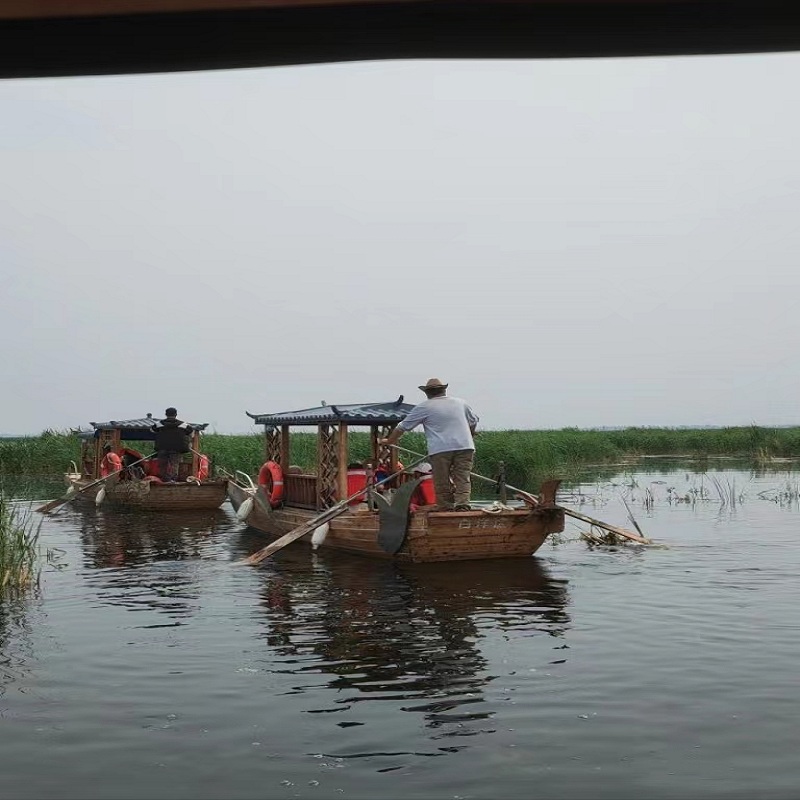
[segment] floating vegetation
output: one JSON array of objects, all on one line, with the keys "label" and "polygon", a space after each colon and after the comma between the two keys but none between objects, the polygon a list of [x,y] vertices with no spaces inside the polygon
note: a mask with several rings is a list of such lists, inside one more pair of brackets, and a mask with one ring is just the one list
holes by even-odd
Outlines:
[{"label": "floating vegetation", "polygon": [[38,543],[41,521],[35,518],[30,507],[23,509],[21,505],[9,499],[0,490],[0,594],[15,594],[38,586],[39,577],[38,560]]},{"label": "floating vegetation", "polygon": [[600,546],[607,547],[636,546],[628,540],[610,531],[591,526],[589,531],[585,531],[580,534],[580,539],[585,542],[591,547]]},{"label": "floating vegetation", "polygon": [[[619,500],[626,508],[630,522],[638,531],[638,526],[632,514],[631,506],[640,506],[650,514],[658,504],[665,502],[670,505],[685,504],[694,507],[700,504],[717,504],[720,509],[734,510],[745,502],[748,496],[747,488],[749,481],[742,486],[725,474],[699,473],[685,473],[685,485],[679,486],[663,480],[656,480],[641,486],[637,483],[631,483],[624,479],[617,483],[598,483],[591,489],[587,484],[577,485],[559,494],[560,501],[571,504],[605,505],[612,499]],[[781,487],[760,491],[757,497],[782,504],[794,503],[800,505],[800,481],[790,473]]]},{"label": "floating vegetation", "polygon": [[795,506],[800,504],[800,483],[796,477],[792,475],[787,475],[784,484],[774,489],[765,490],[758,493],[758,497],[762,499],[774,502],[781,506]]}]

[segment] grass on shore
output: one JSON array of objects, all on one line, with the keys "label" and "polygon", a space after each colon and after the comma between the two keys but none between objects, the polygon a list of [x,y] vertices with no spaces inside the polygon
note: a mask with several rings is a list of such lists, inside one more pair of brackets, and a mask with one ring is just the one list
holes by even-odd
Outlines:
[{"label": "grass on shore", "polygon": [[8,499],[0,489],[0,594],[14,594],[30,588],[38,582],[38,571],[37,566],[39,533],[41,522],[33,518],[33,510],[22,508]]},{"label": "grass on shore", "polygon": [[[605,431],[570,428],[555,430],[515,430],[481,431],[476,439],[475,472],[495,477],[500,460],[505,462],[509,481],[533,485],[546,476],[567,476],[586,465],[610,464],[645,455],[685,455],[697,458],[713,456],[735,456],[762,463],[777,457],[800,457],[800,427],[782,428],[748,426],[713,429],[639,428]],[[60,473],[79,457],[80,445],[77,435],[47,431],[40,436],[0,440],[0,475],[36,475]],[[256,474],[264,459],[263,436],[256,433],[248,435],[207,434],[202,437],[202,447],[216,467]],[[292,438],[291,462],[306,468],[313,466],[316,456],[316,438],[314,432],[304,433],[294,428]],[[350,434],[350,461],[361,461],[368,456],[368,433],[353,430]],[[418,431],[404,436],[399,445],[425,453],[424,435]]]}]

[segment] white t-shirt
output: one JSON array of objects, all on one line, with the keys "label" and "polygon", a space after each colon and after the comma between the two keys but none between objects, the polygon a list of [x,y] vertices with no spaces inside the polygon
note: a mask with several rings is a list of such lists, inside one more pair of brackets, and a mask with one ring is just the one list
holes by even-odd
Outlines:
[{"label": "white t-shirt", "polygon": [[479,418],[465,401],[456,397],[441,396],[428,399],[415,406],[397,427],[403,431],[410,431],[422,423],[426,436],[429,454],[459,450],[475,450],[474,443],[470,427],[477,425]]}]

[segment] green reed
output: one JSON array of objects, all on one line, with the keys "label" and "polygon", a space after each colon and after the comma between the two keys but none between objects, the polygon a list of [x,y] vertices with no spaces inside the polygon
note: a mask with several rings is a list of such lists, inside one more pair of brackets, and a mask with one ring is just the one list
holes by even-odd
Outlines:
[{"label": "green reed", "polygon": [[30,588],[38,582],[38,543],[41,521],[36,519],[30,507],[26,509],[8,499],[0,489],[0,594],[16,593]]},{"label": "green reed", "polygon": [[[475,472],[495,477],[500,460],[505,463],[508,481],[528,487],[535,486],[545,477],[570,477],[587,465],[615,464],[645,455],[685,456],[695,458],[727,456],[749,459],[755,464],[763,465],[778,457],[800,457],[800,428],[770,428],[758,426],[742,426],[714,429],[656,428],[631,428],[610,431],[567,428],[556,430],[482,430],[476,438]],[[69,432],[48,431],[40,436],[0,441],[0,475],[43,475],[63,472],[80,456],[79,438]],[[256,474],[264,460],[264,438],[260,433],[240,435],[206,434],[201,438],[201,447],[211,458],[213,466]],[[308,470],[316,463],[316,432],[292,429],[290,461]],[[349,461],[363,461],[369,454],[369,434],[363,431],[351,430],[349,437]],[[418,431],[402,437],[400,445],[425,453],[424,435]]]},{"label": "green reed", "polygon": [[80,441],[77,436],[68,432],[48,431],[38,436],[23,437],[10,439],[0,439],[0,475],[36,475],[66,471],[71,460],[77,461],[80,454]]}]

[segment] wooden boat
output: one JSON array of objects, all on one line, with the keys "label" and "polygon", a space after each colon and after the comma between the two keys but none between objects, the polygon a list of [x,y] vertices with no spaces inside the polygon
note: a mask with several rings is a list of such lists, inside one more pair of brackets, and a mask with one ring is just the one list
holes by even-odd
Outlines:
[{"label": "wooden boat", "polygon": [[[341,405],[330,405],[276,414],[247,415],[265,427],[265,460],[256,482],[240,472],[241,479],[228,481],[228,495],[238,516],[252,528],[277,538],[308,522],[353,495],[354,485],[349,470],[348,430],[356,426],[369,428],[370,455],[362,484],[355,486],[355,493],[364,490],[342,513],[300,540],[360,555],[414,562],[425,562],[532,556],[550,534],[564,530],[564,511],[555,505],[556,481],[535,509],[521,503],[517,507],[475,504],[471,511],[437,511],[423,506],[412,512],[411,493],[419,482],[404,474],[394,482],[395,495],[390,503],[373,491],[375,472],[393,475],[398,469],[396,450],[377,445],[414,407],[403,402],[402,395],[396,402]],[[305,472],[289,463],[291,427],[311,427],[317,429],[317,460],[315,471]]]},{"label": "wooden boat", "polygon": [[[102,502],[103,506],[141,509],[152,511],[182,511],[218,508],[226,499],[227,479],[211,477],[208,473],[208,458],[200,453],[200,433],[208,424],[190,423],[193,429],[191,457],[184,457],[180,463],[177,483],[163,483],[157,475],[157,463],[155,459],[127,468],[122,472],[81,492],[76,501]],[[97,423],[91,422],[92,430],[81,432],[81,455],[80,466],[72,464],[72,470],[64,475],[65,483],[76,491],[83,489],[100,477],[104,444],[111,443],[115,452],[129,465],[145,456],[132,446],[137,443],[149,444],[155,439],[151,427],[156,421],[149,413],[145,418]]]}]

